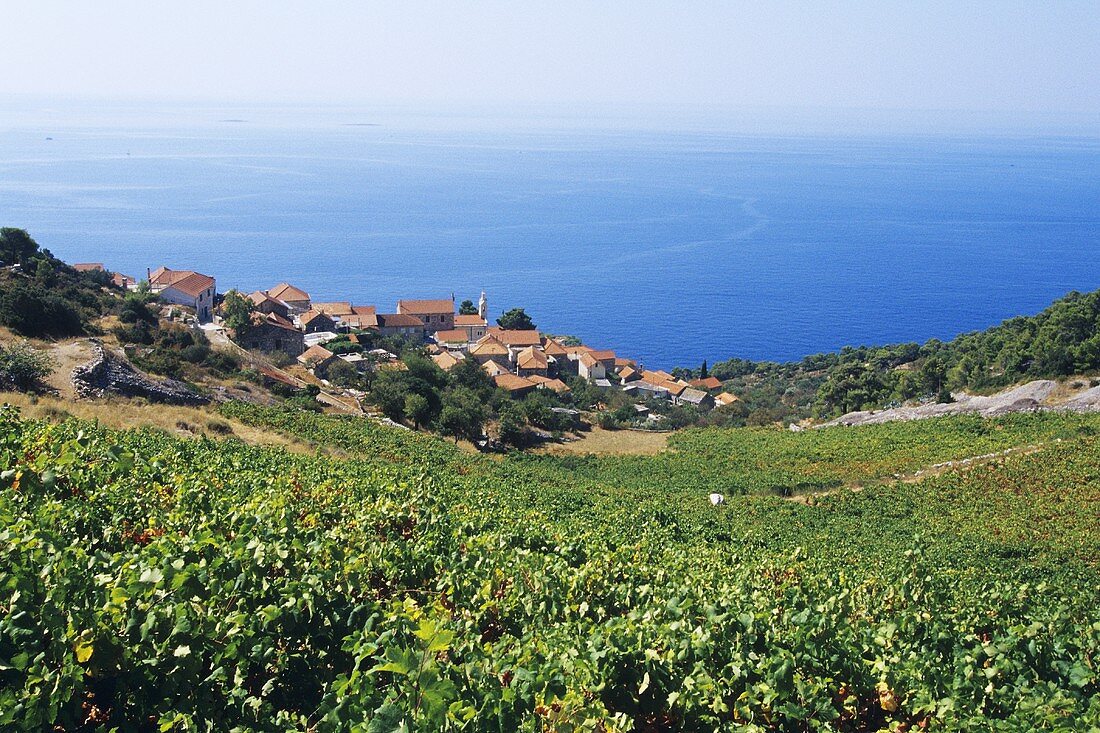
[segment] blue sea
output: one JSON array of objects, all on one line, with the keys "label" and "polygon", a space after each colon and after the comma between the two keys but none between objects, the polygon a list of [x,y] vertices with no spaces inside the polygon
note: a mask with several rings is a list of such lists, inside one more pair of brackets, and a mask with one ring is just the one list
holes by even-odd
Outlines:
[{"label": "blue sea", "polygon": [[216,275],[220,290],[266,288],[286,279],[320,300],[348,300],[390,311],[398,298],[476,298],[485,290],[492,313],[523,306],[543,331],[579,336],[586,343],[665,368],[733,357],[785,360],[850,345],[942,339],[1037,311],[1068,291],[1100,288],[1100,138],[1085,136],[865,132],[815,134],[744,132],[700,125],[687,130],[549,119],[531,125],[513,117],[484,125],[472,119],[320,109],[297,115],[276,109],[107,109],[89,115],[43,106],[0,114],[0,225],[22,227],[65,261],[94,261],[139,278],[159,264]]}]

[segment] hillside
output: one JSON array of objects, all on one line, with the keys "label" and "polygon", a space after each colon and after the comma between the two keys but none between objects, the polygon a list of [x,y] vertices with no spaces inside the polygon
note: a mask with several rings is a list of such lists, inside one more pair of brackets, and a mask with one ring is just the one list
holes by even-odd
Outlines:
[{"label": "hillside", "polygon": [[731,423],[765,424],[776,421],[794,422],[812,416],[827,418],[850,412],[896,406],[908,400],[930,403],[951,401],[951,393],[965,392],[986,394],[1028,381],[1100,375],[1100,289],[1086,294],[1071,292],[1034,316],[1017,316],[986,330],[963,334],[947,342],[933,339],[923,344],[909,343],[881,346],[846,347],[838,352],[810,355],[798,362],[780,364],[733,359],[713,364],[708,372],[724,381],[727,389],[740,396],[743,402]]},{"label": "hillside", "polygon": [[[354,419],[230,403],[223,415],[339,451],[343,458],[302,456],[231,440],[178,440],[159,431],[113,432],[72,420],[54,426],[2,412],[0,434],[5,470],[0,479],[0,582],[11,598],[0,607],[0,725],[16,728],[339,730],[710,730],[1083,728],[1100,723],[1100,616],[1100,451],[1097,416],[1040,414],[989,420],[971,417],[792,433],[774,430],[696,430],[677,435],[669,452],[611,460],[478,456],[430,437]],[[914,481],[891,479],[944,460],[1008,451]],[[810,488],[852,488],[799,503],[775,495]],[[712,507],[705,492],[721,485],[727,503]]]}]

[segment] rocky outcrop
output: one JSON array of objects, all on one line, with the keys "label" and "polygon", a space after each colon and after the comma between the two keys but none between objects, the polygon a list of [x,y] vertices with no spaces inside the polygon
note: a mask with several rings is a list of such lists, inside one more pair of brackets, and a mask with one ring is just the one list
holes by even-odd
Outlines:
[{"label": "rocky outcrop", "polygon": [[139,397],[155,402],[182,405],[201,405],[209,403],[209,398],[194,392],[184,383],[172,379],[155,380],[141,373],[123,358],[110,352],[97,342],[93,342],[93,357],[90,361],[75,368],[71,377],[73,387],[78,396],[87,398],[114,395],[132,398]]},{"label": "rocky outcrop", "polygon": [[875,411],[862,411],[849,413],[819,426],[824,427],[840,425],[850,426],[923,419],[948,415],[967,414],[978,414],[985,417],[996,417],[1013,413],[1043,411],[1100,412],[1100,386],[1075,393],[1061,402],[1054,399],[1058,383],[1051,380],[1036,380],[994,395],[985,396],[954,393],[954,402],[899,407]]}]

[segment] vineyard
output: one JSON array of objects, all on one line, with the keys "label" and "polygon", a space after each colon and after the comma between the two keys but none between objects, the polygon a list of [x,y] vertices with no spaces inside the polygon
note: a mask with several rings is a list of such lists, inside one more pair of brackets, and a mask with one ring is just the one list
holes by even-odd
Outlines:
[{"label": "vineyard", "polygon": [[[609,458],[474,456],[430,437],[357,419],[231,404],[226,415],[314,443],[314,458],[227,440],[181,440],[153,430],[111,432],[77,420],[54,424],[28,420],[6,407],[0,417],[0,730],[117,730],[515,731],[1086,730],[1100,725],[1100,418],[1063,415],[1021,415],[994,421],[964,418],[797,433],[763,430],[692,430],[677,435],[665,455]],[[938,463],[1015,449],[1019,452],[910,483],[891,479]],[[862,485],[799,504],[779,495]],[[705,494],[715,489],[727,495],[725,505],[712,507]]]}]

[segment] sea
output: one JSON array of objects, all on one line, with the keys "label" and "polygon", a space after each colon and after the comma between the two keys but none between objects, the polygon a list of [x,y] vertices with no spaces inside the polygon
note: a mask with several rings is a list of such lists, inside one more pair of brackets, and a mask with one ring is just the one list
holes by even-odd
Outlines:
[{"label": "sea", "polygon": [[773,131],[709,124],[642,124],[558,115],[534,118],[329,107],[118,105],[84,107],[38,103],[0,108],[0,225],[26,228],[40,244],[68,262],[96,262],[139,279],[160,265],[215,275],[219,291],[264,289],[286,280],[322,301],[349,301],[392,313],[399,298],[488,299],[491,316],[522,306],[542,331],[570,335],[659,369],[734,358],[783,361],[853,345],[945,339],[1041,309],[1069,291],[1100,289],[1100,135],[910,130]]}]

